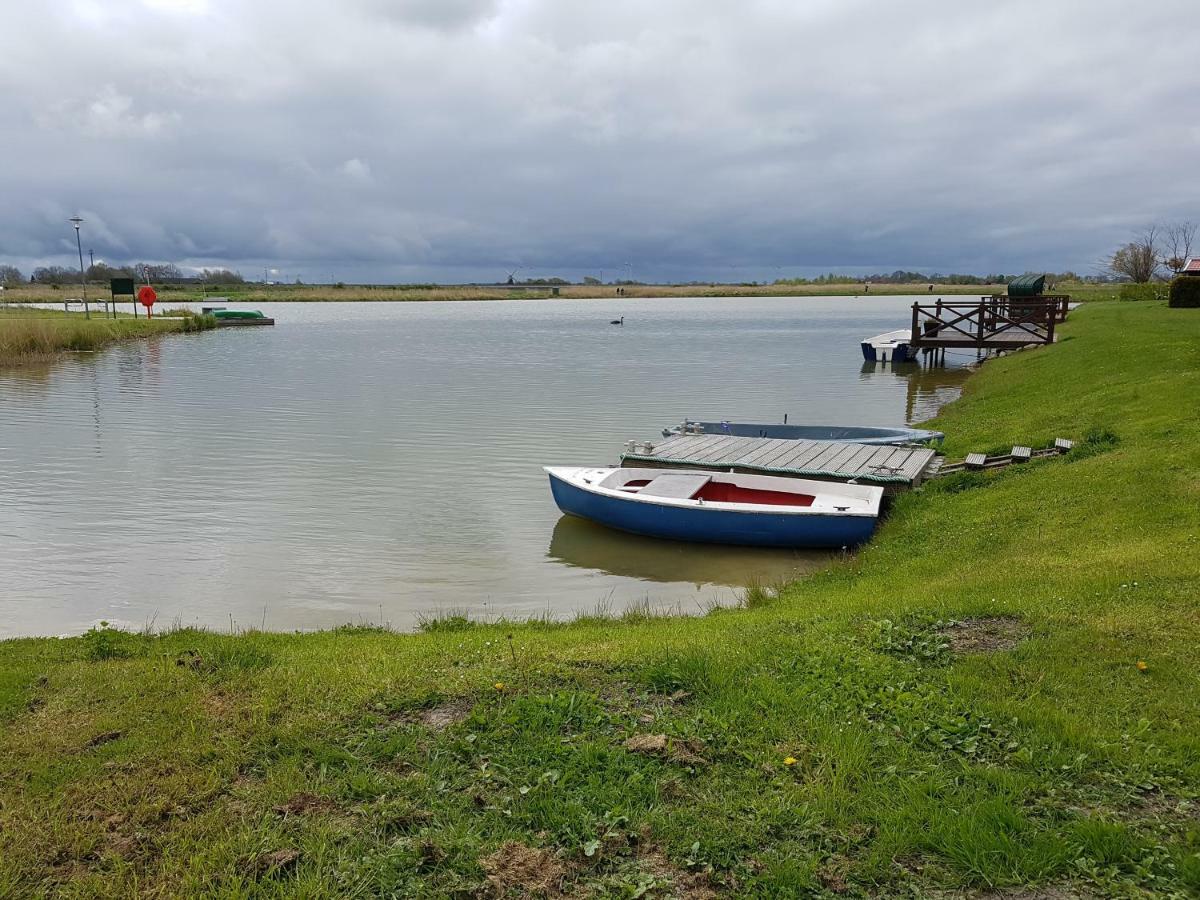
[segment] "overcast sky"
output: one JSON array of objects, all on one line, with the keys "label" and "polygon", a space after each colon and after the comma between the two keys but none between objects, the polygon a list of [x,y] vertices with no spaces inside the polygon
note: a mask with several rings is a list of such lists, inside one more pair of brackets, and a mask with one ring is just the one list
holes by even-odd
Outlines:
[{"label": "overcast sky", "polygon": [[593,274],[650,279],[764,279],[817,272],[1095,270],[1097,258],[1149,221],[1200,216],[1200,73],[1193,0],[1003,0],[863,0],[342,0],[320,3],[303,0],[4,0],[0,59],[0,264],[71,264],[76,253],[68,216],[84,216],[84,249],[113,262],[136,259],[231,267],[258,279],[267,265],[289,280],[495,280],[520,264],[519,277]]}]

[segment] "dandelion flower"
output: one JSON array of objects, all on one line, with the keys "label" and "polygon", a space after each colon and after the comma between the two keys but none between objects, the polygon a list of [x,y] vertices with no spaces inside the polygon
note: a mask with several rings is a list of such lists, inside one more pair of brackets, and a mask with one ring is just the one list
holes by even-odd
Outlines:
[{"label": "dandelion flower", "polygon": [[787,756],[783,762],[785,766],[793,766],[797,763],[797,759],[791,756]]},{"label": "dandelion flower", "polygon": [[1148,664],[1143,660],[1137,660],[1136,666],[1138,670],[1144,672],[1148,670]]},{"label": "dandelion flower", "polygon": [[505,683],[497,681],[494,685],[494,689],[501,692],[505,690]]}]

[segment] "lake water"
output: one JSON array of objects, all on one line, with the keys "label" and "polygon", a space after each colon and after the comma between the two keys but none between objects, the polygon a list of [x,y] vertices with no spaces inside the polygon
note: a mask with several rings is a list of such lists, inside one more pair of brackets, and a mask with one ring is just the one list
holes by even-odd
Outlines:
[{"label": "lake water", "polygon": [[626,439],[652,439],[684,417],[794,423],[897,424],[926,418],[958,391],[965,372],[863,365],[858,344],[863,337],[906,325],[912,298],[633,299],[428,303],[264,304],[279,324],[132,343],[49,366],[0,372],[0,636],[76,633],[102,620],[128,627],[191,625],[307,629],[363,621],[411,628],[423,615],[460,611],[480,618],[554,616],[647,603],[688,613],[735,600],[749,582],[774,582],[820,565],[822,554],[689,546],[630,537],[559,516],[540,467],[544,464],[612,464]]}]

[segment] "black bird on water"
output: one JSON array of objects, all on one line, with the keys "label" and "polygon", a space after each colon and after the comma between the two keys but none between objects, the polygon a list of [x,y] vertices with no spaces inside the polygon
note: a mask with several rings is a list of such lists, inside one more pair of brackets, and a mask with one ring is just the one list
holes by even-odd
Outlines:
[{"label": "black bird on water", "polygon": [[609,324],[614,325],[623,325],[624,318],[623,316],[615,320],[611,320]]}]

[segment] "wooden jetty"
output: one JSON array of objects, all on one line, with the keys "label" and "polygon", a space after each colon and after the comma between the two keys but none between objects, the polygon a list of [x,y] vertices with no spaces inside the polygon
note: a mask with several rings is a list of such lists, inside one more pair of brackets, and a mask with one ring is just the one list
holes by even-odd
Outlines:
[{"label": "wooden jetty", "polygon": [[848,442],[740,437],[718,434],[683,434],[670,437],[657,444],[633,442],[621,457],[621,466],[692,469],[715,469],[756,474],[772,474],[821,480],[875,484],[891,493],[915,488],[936,473],[942,460],[935,450],[925,447],[904,447],[857,444]]},{"label": "wooden jetty", "polygon": [[1055,326],[1065,318],[1069,297],[1065,295],[1040,295],[1036,297],[1015,297],[996,295],[973,302],[958,302],[914,303],[912,307],[910,346],[915,349],[932,352],[949,348],[973,348],[978,350],[1003,351],[1053,343],[1055,339]]}]

